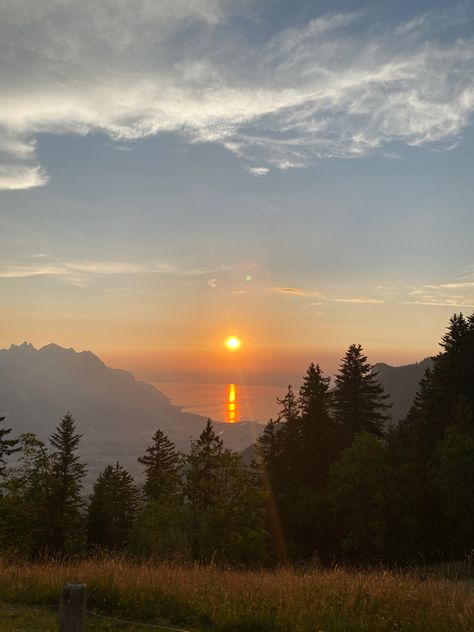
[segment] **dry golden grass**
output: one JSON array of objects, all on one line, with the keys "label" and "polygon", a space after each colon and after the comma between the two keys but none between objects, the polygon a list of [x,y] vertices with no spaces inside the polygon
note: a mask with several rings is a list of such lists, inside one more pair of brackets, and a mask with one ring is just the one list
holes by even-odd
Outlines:
[{"label": "dry golden grass", "polygon": [[36,564],[0,562],[0,601],[30,604],[56,604],[63,581],[84,581],[88,586],[91,608],[110,615],[144,621],[175,623],[188,628],[238,632],[248,631],[341,632],[398,630],[415,632],[472,632],[474,628],[474,593],[468,582],[448,580],[434,577],[422,580],[415,575],[379,571],[359,572],[342,569],[296,572],[290,568],[271,571],[245,571],[225,570],[214,567],[186,566],[170,564],[136,564],[116,559],[99,561],[92,560],[66,564],[52,563]]}]

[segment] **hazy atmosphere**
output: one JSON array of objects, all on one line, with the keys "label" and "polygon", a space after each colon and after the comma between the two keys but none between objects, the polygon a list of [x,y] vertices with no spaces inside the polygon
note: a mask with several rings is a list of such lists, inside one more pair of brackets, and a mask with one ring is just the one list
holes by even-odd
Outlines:
[{"label": "hazy atmosphere", "polygon": [[155,629],[185,632],[473,632],[474,626],[474,2],[470,0],[0,0],[0,632],[112,632]]}]

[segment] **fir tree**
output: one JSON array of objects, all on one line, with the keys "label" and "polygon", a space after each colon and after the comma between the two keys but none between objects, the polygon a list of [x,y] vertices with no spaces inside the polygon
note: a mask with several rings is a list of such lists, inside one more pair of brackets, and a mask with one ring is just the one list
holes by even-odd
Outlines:
[{"label": "fir tree", "polygon": [[287,548],[283,534],[277,492],[280,451],[284,449],[279,434],[280,422],[270,419],[266,424],[256,443],[256,460],[255,467],[259,475],[260,484],[264,493],[266,525],[271,538],[270,547],[277,561],[283,563],[287,562]]},{"label": "fir tree", "polygon": [[278,432],[278,440],[279,444],[278,455],[278,476],[280,479],[280,489],[287,489],[284,493],[287,497],[291,492],[291,488],[296,489],[301,472],[302,438],[301,417],[298,399],[291,385],[289,385],[286,395],[282,399],[276,398],[281,407],[278,418],[279,425]]},{"label": "fir tree", "polygon": [[391,417],[386,413],[391,406],[385,402],[388,396],[384,394],[383,388],[377,380],[377,374],[373,372],[373,367],[367,362],[367,358],[363,353],[361,345],[352,344],[349,348],[341,363],[339,372],[335,379],[334,402],[334,409],[335,417],[346,437],[346,442],[348,446],[357,434],[367,432],[381,437],[384,430],[384,425]]},{"label": "fir tree", "polygon": [[49,535],[47,545],[50,551],[68,554],[80,550],[83,544],[83,518],[82,511],[84,503],[81,497],[83,479],[85,475],[85,465],[81,463],[76,453],[81,437],[76,431],[75,422],[69,411],[62,419],[55,431],[50,438],[50,443],[53,449],[50,482],[49,515]]},{"label": "fir tree", "polygon": [[284,421],[291,424],[294,423],[296,424],[299,418],[299,413],[300,413],[298,400],[291,385],[289,385],[287,391],[286,395],[282,398],[277,398],[277,402],[281,407],[278,418],[278,421]]},{"label": "fir tree", "polygon": [[88,509],[88,541],[90,545],[117,550],[122,550],[128,545],[132,528],[138,505],[138,491],[134,484],[133,477],[117,462],[115,466],[108,465],[95,482]]},{"label": "fir tree", "polygon": [[331,414],[331,394],[329,390],[330,378],[325,376],[319,365],[310,363],[299,392],[299,406],[301,413],[301,473],[299,483],[301,490],[301,501],[297,512],[299,539],[299,550],[304,557],[317,553],[318,557],[330,555],[336,531],[327,500],[327,486],[330,468],[336,459],[340,438],[340,431]]},{"label": "fir tree", "polygon": [[180,474],[182,463],[182,457],[173,444],[161,430],[157,430],[153,437],[153,443],[146,450],[145,455],[137,459],[140,464],[144,465],[146,478],[144,489],[146,495],[149,500],[160,501],[163,496],[169,495],[175,492],[180,480]]},{"label": "fir tree", "polygon": [[331,416],[331,395],[329,391],[330,377],[325,377],[319,365],[311,363],[308,369],[299,392],[299,407],[301,411],[301,422],[302,444],[304,453],[305,473],[308,485],[320,487],[325,483],[330,466],[334,460],[337,441],[337,427]]},{"label": "fir tree", "polygon": [[302,485],[304,468],[303,461],[301,422],[299,403],[293,389],[290,385],[285,396],[277,400],[281,407],[277,423],[269,422],[258,445],[258,452],[260,456],[263,477],[266,487],[266,502],[269,521],[278,557],[281,549],[280,543],[283,538],[286,543],[286,552],[291,556],[297,555],[296,551],[300,540],[298,529],[300,518]]},{"label": "fir tree", "polygon": [[263,499],[250,472],[243,463],[240,456],[224,448],[222,441],[215,433],[211,421],[209,420],[197,441],[193,442],[187,460],[185,476],[185,495],[189,513],[188,531],[190,539],[191,558],[195,560],[210,561],[215,559],[225,562],[241,562],[258,563],[264,552]]}]

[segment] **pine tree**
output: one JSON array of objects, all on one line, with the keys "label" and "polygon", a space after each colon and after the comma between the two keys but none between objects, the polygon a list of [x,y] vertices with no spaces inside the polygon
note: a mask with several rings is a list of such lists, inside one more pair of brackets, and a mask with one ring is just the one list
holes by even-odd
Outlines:
[{"label": "pine tree", "polygon": [[193,442],[187,460],[185,475],[185,495],[189,514],[188,529],[192,560],[234,562],[241,561],[257,563],[261,558],[264,551],[263,500],[250,471],[243,464],[240,456],[224,448],[222,440],[215,434],[212,423],[209,419],[198,440]]},{"label": "pine tree", "polygon": [[409,510],[405,512],[405,520],[410,519],[412,523],[412,549],[427,559],[434,555],[460,555],[472,535],[468,521],[473,519],[472,504],[469,500],[470,488],[469,477],[473,474],[469,454],[474,430],[474,316],[466,318],[461,314],[453,314],[440,344],[442,351],[433,358],[433,364],[421,381],[412,407],[407,415],[389,435],[390,446],[396,457],[397,476],[403,478],[403,486],[412,499]]},{"label": "pine tree", "polygon": [[83,479],[85,475],[85,465],[81,463],[76,453],[81,437],[76,431],[75,422],[69,411],[62,419],[55,431],[50,438],[50,443],[53,449],[50,481],[49,516],[49,534],[47,546],[50,551],[66,554],[72,553],[81,549],[84,540],[82,508],[84,504],[81,496]]},{"label": "pine tree", "polygon": [[331,415],[331,395],[329,391],[330,377],[325,377],[319,365],[311,363],[308,369],[299,392],[299,407],[301,411],[301,423],[302,443],[304,455],[306,483],[310,486],[321,487],[325,483],[330,466],[335,458],[338,429]]},{"label": "pine tree", "polygon": [[145,466],[145,471],[146,479],[144,487],[145,494],[149,500],[160,501],[162,497],[173,494],[176,490],[180,480],[180,475],[182,463],[182,457],[173,444],[161,430],[157,430],[153,437],[153,443],[146,450],[145,455],[137,459],[139,463]]},{"label": "pine tree", "polygon": [[286,395],[282,398],[277,398],[277,402],[281,407],[278,418],[278,421],[284,421],[288,423],[294,423],[296,424],[299,418],[299,413],[300,413],[298,400],[291,385],[289,385],[287,391]]},{"label": "pine tree", "polygon": [[298,485],[298,481],[301,477],[302,463],[301,464],[302,450],[302,436],[301,417],[298,399],[291,385],[289,385],[286,395],[282,399],[276,398],[281,407],[278,418],[279,425],[278,432],[278,440],[279,444],[278,453],[278,469],[279,487],[283,494],[288,497],[292,494],[292,490],[296,489]]},{"label": "pine tree", "polygon": [[452,422],[453,414],[461,401],[474,411],[474,314],[467,319],[461,314],[454,314],[450,320],[447,331],[440,344],[443,351],[434,358],[432,369],[428,371],[420,386],[415,404],[417,409],[418,429],[422,434],[420,438],[431,452],[437,442],[443,437],[445,430]]},{"label": "pine tree", "polygon": [[306,374],[303,379],[303,383],[299,391],[299,396],[298,403],[303,417],[319,417],[329,415],[330,407],[330,398],[329,393],[330,377],[324,377],[323,372],[318,364],[311,363],[308,368]]},{"label": "pine tree", "polygon": [[[198,439],[192,443],[191,451],[187,458],[187,463],[185,489],[188,499],[193,510],[193,516],[197,517],[199,513],[206,511],[218,503],[218,471],[220,460],[224,450],[222,439],[216,435],[211,420],[208,419],[205,427]],[[196,540],[193,547],[196,554]]]},{"label": "pine tree", "polygon": [[88,541],[89,545],[118,550],[123,550],[128,544],[138,505],[138,491],[134,484],[133,477],[117,462],[115,466],[108,465],[95,482],[88,509]]},{"label": "pine tree", "polygon": [[367,432],[381,437],[384,430],[384,425],[391,417],[386,413],[391,406],[385,402],[388,396],[384,394],[383,388],[377,380],[377,374],[373,372],[373,367],[367,362],[367,358],[363,353],[361,345],[352,344],[349,348],[341,363],[339,372],[335,379],[334,402],[334,409],[335,417],[346,437],[346,444],[349,445],[357,434]]},{"label": "pine tree", "polygon": [[303,458],[301,418],[299,403],[293,389],[290,385],[285,396],[277,401],[281,407],[277,421],[268,423],[258,444],[257,451],[261,459],[262,480],[265,486],[268,524],[273,537],[276,555],[280,558],[282,547],[280,542],[285,541],[286,555],[297,556],[298,543],[301,539],[299,532],[300,512],[302,508],[301,495],[304,469]]},{"label": "pine tree", "polygon": [[280,422],[270,419],[266,424],[256,443],[256,459],[255,468],[258,473],[260,484],[264,494],[266,524],[271,539],[269,543],[273,555],[279,563],[285,563],[288,557],[286,544],[282,529],[277,490],[279,475],[279,457],[283,448],[279,434]]},{"label": "pine tree", "polygon": [[301,411],[301,474],[299,482],[301,499],[297,515],[299,526],[299,550],[304,557],[316,554],[321,557],[330,555],[336,531],[327,499],[327,486],[330,468],[336,459],[340,440],[340,430],[332,417],[331,408],[330,377],[325,377],[319,365],[310,363],[299,392],[299,407]]}]

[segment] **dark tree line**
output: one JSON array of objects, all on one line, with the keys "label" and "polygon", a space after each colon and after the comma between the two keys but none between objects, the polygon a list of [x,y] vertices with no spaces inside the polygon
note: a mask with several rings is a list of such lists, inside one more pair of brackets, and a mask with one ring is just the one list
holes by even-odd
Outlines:
[{"label": "dark tree line", "polygon": [[360,346],[351,345],[342,361],[333,388],[318,366],[310,365],[298,396],[289,387],[278,420],[269,422],[259,440],[257,452],[266,492],[267,524],[272,536],[274,552],[294,560],[315,556],[324,560],[343,559],[353,562],[378,561],[399,563],[435,559],[459,559],[471,554],[474,544],[474,316],[466,318],[461,314],[452,317],[440,344],[442,348],[421,383],[414,404],[406,417],[397,425],[390,424],[385,394]]},{"label": "dark tree line", "polygon": [[0,431],[0,461],[17,450],[21,456],[12,468],[4,467],[0,498],[0,550],[29,557],[76,555],[106,551],[128,553],[136,556],[252,565],[265,561],[267,553],[263,511],[263,498],[256,475],[243,463],[239,455],[225,448],[209,420],[199,438],[193,442],[189,455],[182,455],[160,430],[156,432],[150,445],[138,460],[144,466],[145,482],[141,490],[136,486],[132,476],[118,463],[106,467],[99,475],[87,502],[82,485],[87,469],[76,454],[82,436],[77,433],[74,420],[69,413],[64,416],[46,445],[30,432],[15,439],[8,439],[10,428]]},{"label": "dark tree line", "polygon": [[[435,559],[461,559],[474,550],[474,315],[454,315],[441,342],[442,349],[422,380],[414,404],[406,417],[397,425],[390,423],[388,400],[360,345],[350,345],[332,385],[319,366],[311,363],[297,393],[290,387],[280,402],[279,418],[268,421],[257,443],[255,462],[248,468],[239,455],[225,448],[210,420],[187,454],[180,453],[160,429],[138,461],[144,468],[144,484],[138,489],[131,475],[118,462],[102,470],[88,499],[82,489],[86,470],[77,453],[81,437],[70,414],[66,414],[46,444],[29,432],[12,440],[10,429],[0,428],[0,549],[29,557],[82,554],[99,551],[120,552],[140,557],[252,565],[304,560],[403,563]],[[15,465],[7,466],[7,457],[17,452]]]}]

